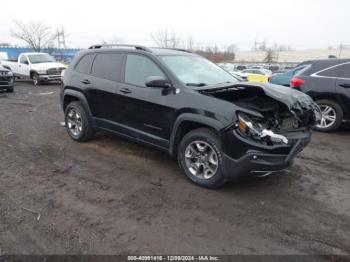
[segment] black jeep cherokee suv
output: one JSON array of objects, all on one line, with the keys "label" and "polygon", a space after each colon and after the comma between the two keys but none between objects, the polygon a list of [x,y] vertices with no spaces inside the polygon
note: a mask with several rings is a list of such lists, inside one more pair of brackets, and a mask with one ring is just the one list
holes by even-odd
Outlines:
[{"label": "black jeep cherokee suv", "polygon": [[320,119],[319,110],[310,97],[298,91],[285,87],[268,84],[241,82],[219,67],[200,56],[184,50],[165,49],[126,45],[116,46],[94,46],[78,54],[63,75],[62,81],[61,102],[65,115],[66,128],[72,139],[82,142],[91,139],[97,131],[101,130],[113,132],[136,141],[145,143],[164,151],[177,158],[180,167],[189,179],[202,186],[210,188],[217,188],[226,182],[248,174],[258,176],[263,176],[288,167],[294,158],[309,142],[311,134],[310,128]]}]

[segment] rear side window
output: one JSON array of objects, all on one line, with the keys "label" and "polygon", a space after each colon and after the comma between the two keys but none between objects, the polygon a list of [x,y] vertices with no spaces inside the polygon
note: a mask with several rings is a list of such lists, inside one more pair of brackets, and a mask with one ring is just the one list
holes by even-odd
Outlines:
[{"label": "rear side window", "polygon": [[75,68],[76,70],[77,71],[84,74],[90,74],[92,62],[94,57],[94,54],[87,54],[89,55],[85,55],[78,63]]},{"label": "rear side window", "polygon": [[92,70],[92,75],[101,78],[114,81],[120,81],[121,70],[122,68],[123,56],[122,54],[112,53],[100,53],[102,54],[97,54],[97,55],[93,63]]},{"label": "rear side window", "polygon": [[125,73],[125,82],[132,85],[141,86],[145,87],[145,83],[147,78],[151,76],[158,76],[165,77],[164,75],[157,65],[147,57],[138,55],[128,55],[126,64]]},{"label": "rear side window", "polygon": [[350,80],[350,63],[346,63],[348,64],[345,64],[333,67],[317,74],[317,75],[321,76],[330,77],[345,78],[349,78]]}]

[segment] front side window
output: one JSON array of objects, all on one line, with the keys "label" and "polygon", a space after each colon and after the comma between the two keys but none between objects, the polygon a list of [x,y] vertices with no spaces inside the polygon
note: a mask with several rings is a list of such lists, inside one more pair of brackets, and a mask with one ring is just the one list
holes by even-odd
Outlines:
[{"label": "front side window", "polygon": [[224,83],[231,83],[238,82],[238,80],[230,74],[218,66],[206,59],[199,56],[190,56],[162,56],[161,59],[166,65],[177,77],[181,82],[188,86],[195,86],[212,85]]},{"label": "front side window", "polygon": [[165,77],[163,73],[155,63],[148,58],[144,56],[138,55],[128,55],[126,63],[125,72],[125,81],[126,83],[138,86],[146,87],[145,83],[146,83],[147,78],[151,76],[156,76]]},{"label": "front side window", "polygon": [[56,62],[55,58],[47,54],[31,54],[33,55],[28,55],[28,58],[32,65],[33,64],[43,63],[52,62]]},{"label": "front side window", "polygon": [[28,60],[26,56],[24,55],[22,55],[20,59],[20,63],[23,64],[28,64]]},{"label": "front side window", "polygon": [[115,54],[107,53],[100,53],[102,54],[97,54],[97,55],[93,63],[91,74],[94,76],[104,79],[115,81],[120,81],[120,77],[122,66],[123,59],[123,55],[114,53]]}]

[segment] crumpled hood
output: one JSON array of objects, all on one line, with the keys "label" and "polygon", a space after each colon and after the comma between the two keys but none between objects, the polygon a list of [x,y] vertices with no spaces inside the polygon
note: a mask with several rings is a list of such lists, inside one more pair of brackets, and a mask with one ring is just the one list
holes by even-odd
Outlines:
[{"label": "crumpled hood", "polygon": [[8,72],[12,70],[9,70],[1,65],[0,66],[0,71]]},{"label": "crumpled hood", "polygon": [[290,112],[300,121],[305,111],[312,111],[314,114],[314,121],[319,122],[322,117],[320,109],[317,104],[313,101],[311,97],[306,94],[292,88],[268,83],[252,82],[238,82],[228,85],[228,84],[211,88],[205,87],[196,88],[197,91],[202,92],[215,92],[219,90],[225,90],[229,91],[231,89],[233,90],[242,87],[247,89],[251,88],[253,93],[259,89],[264,92],[265,95],[269,97],[286,105]]},{"label": "crumpled hood", "polygon": [[313,101],[311,97],[304,93],[294,89],[290,87],[281,86],[268,83],[269,84],[261,83],[257,83],[250,83],[238,84],[241,86],[247,86],[247,87],[251,86],[260,87],[264,92],[268,96],[286,105],[293,114],[299,119],[304,110],[311,110],[314,112],[316,121],[320,121],[322,116],[321,111],[317,104]]}]

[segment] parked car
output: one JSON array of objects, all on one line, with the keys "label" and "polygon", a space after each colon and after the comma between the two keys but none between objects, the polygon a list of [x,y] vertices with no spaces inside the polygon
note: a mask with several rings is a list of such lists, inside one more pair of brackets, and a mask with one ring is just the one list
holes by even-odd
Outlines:
[{"label": "parked car", "polygon": [[296,74],[306,66],[299,66],[295,68],[283,73],[278,73],[274,74],[269,78],[269,82],[273,84],[275,84],[289,87],[292,79],[294,76]]},{"label": "parked car", "polygon": [[272,72],[268,70],[264,69],[246,69],[241,72],[237,72],[237,75],[240,76],[243,80],[247,80],[249,81],[267,83],[269,79],[269,78],[272,74]]},{"label": "parked car", "polygon": [[14,77],[12,72],[8,69],[0,65],[0,91],[14,92]]},{"label": "parked car", "polygon": [[34,85],[39,85],[44,82],[57,81],[61,80],[61,73],[66,67],[64,64],[56,62],[56,61],[53,57],[46,53],[23,53],[19,55],[18,60],[12,61],[1,61],[1,64],[5,67],[9,69],[13,72],[14,76],[24,78],[28,78],[33,80]]},{"label": "parked car", "polygon": [[293,89],[267,84],[241,82],[219,67],[201,56],[188,51],[125,45],[108,46],[98,45],[79,53],[72,62],[70,67],[64,71],[61,94],[61,103],[65,116],[66,129],[72,139],[79,142],[84,142],[93,138],[95,133],[102,130],[111,132],[154,147],[176,157],[181,169],[190,180],[199,185],[210,188],[220,187],[226,182],[248,175],[263,176],[290,166],[294,157],[309,143],[311,134],[310,128],[315,124],[319,115],[318,108],[309,96]]},{"label": "parked car", "polygon": [[336,130],[342,123],[342,122],[350,120],[350,59],[329,59],[325,60],[319,60],[309,61],[302,63],[305,67],[295,75],[291,82],[291,86],[311,96],[319,106],[322,112],[322,119],[316,127],[317,130],[326,132]]}]

